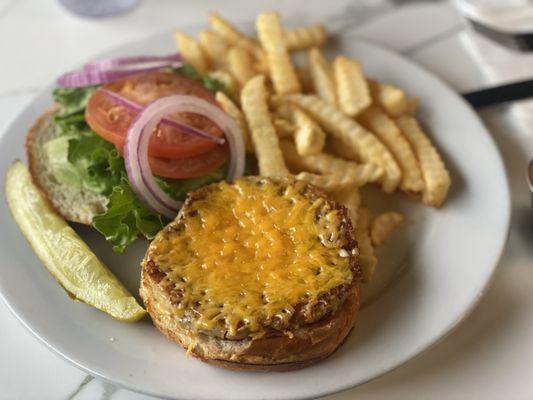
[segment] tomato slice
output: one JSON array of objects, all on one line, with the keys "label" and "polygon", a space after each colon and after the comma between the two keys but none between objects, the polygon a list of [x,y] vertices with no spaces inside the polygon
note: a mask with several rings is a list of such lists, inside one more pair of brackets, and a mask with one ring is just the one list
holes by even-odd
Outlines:
[{"label": "tomato slice", "polygon": [[[171,73],[156,71],[129,76],[103,85],[103,87],[141,105],[146,105],[161,97],[176,94],[194,95],[212,103],[217,104],[212,93],[199,83],[186,77]],[[126,132],[136,116],[134,112],[118,104],[100,91],[95,91],[89,99],[85,114],[86,121],[95,132],[121,149],[124,145]],[[164,125],[160,125],[150,141],[148,152],[150,156],[169,159],[188,158],[202,154],[221,146],[209,140],[185,134],[175,128]],[[179,121],[197,128],[215,136],[222,137],[224,133],[213,122],[204,116],[188,113],[180,113],[170,116]]]},{"label": "tomato slice", "polygon": [[169,159],[150,157],[149,160],[152,173],[160,177],[179,179],[190,178],[203,176],[221,167],[228,158],[229,151],[227,145],[222,146],[218,145],[213,149],[200,155],[187,158]]},{"label": "tomato slice", "polygon": [[[228,144],[221,146],[217,146],[213,149],[201,155],[185,158],[169,159],[153,157],[149,157],[149,163],[153,174],[160,177],[175,179],[182,179],[200,177],[221,167],[228,158],[229,152]],[[123,150],[117,147],[118,152],[122,155]]]}]

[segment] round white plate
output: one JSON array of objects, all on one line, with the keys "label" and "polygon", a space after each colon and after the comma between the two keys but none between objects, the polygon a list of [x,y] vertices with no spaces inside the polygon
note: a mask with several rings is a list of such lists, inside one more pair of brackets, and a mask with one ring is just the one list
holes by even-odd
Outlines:
[{"label": "round white plate", "polygon": [[[367,301],[348,340],[333,356],[318,364],[299,371],[280,373],[246,373],[223,370],[186,357],[183,350],[169,341],[152,326],[149,319],[136,323],[122,323],[82,303],[72,301],[41,264],[10,217],[5,201],[0,201],[0,293],[10,309],[32,333],[55,352],[92,375],[137,391],[165,397],[185,399],[288,399],[313,398],[353,387],[393,369],[435,343],[459,323],[474,306],[486,287],[496,267],[507,237],[510,213],[508,185],[501,158],[491,137],[473,110],[452,90],[434,76],[411,62],[385,49],[351,38],[339,39],[331,50],[354,56],[361,60],[368,75],[399,85],[421,100],[420,118],[443,155],[452,173],[453,184],[448,201],[441,210],[429,209],[398,195],[384,202],[384,197],[370,192],[368,199],[378,198],[373,207],[403,209],[409,218],[406,227],[381,255],[377,278],[371,287],[365,287]],[[138,292],[139,264],[147,244],[140,240],[124,255],[114,254],[102,238],[87,228],[77,228],[93,249],[127,285],[134,294]],[[26,132],[34,120],[51,102],[51,85],[22,112],[3,136],[0,145],[0,176],[4,176],[7,166],[16,158],[24,158],[23,147]],[[164,53],[174,51],[170,33],[165,33],[115,50],[105,55]]]}]

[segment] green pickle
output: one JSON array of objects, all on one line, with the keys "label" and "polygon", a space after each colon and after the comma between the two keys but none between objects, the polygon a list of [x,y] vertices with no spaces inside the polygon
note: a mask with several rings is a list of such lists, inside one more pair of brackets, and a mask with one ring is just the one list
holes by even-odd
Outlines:
[{"label": "green pickle", "polygon": [[55,211],[32,182],[28,169],[21,161],[17,160],[8,169],[5,181],[5,190],[8,204],[15,221],[39,258],[54,277],[71,296],[109,314],[116,319],[123,321],[135,321],[143,317],[146,313],[129,291],[97,257],[72,228]]}]

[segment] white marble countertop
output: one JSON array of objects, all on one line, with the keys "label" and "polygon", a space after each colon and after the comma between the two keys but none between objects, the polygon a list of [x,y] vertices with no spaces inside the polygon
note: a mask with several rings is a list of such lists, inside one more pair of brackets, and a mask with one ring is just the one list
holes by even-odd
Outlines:
[{"label": "white marble countertop", "polygon": [[[266,5],[262,2],[237,0],[180,2],[168,0],[143,1],[137,9],[120,17],[99,21],[83,20],[67,14],[52,0],[0,0],[0,134],[45,82],[50,81],[60,72],[106,49],[160,30],[202,22],[208,9],[222,9],[235,20],[247,20],[266,7],[279,9],[288,18],[323,21],[334,31],[350,31],[400,52],[438,74],[460,92],[486,85],[489,80],[466,46],[470,38],[455,10],[445,2],[364,1],[280,0]],[[524,177],[527,161],[533,152],[533,128],[520,122],[508,107],[498,107],[480,113],[503,153],[512,189],[513,219],[509,242],[491,287],[470,317],[442,342],[393,372],[355,389],[327,398],[333,400],[358,398],[373,399],[393,398],[398,399],[533,399],[533,311],[533,246],[533,214]],[[0,302],[0,399],[146,399],[150,398],[93,379],[53,354],[27,332],[9,312],[4,304]],[[442,62],[444,53],[448,62]]]}]

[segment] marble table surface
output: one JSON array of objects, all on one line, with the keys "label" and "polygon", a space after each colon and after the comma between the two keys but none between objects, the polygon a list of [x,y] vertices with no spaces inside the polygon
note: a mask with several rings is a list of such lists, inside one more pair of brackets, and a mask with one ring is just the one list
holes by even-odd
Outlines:
[{"label": "marble table surface", "polygon": [[[219,9],[236,20],[246,21],[265,8],[276,8],[289,18],[304,21],[322,20],[332,31],[349,33],[369,39],[402,53],[437,74],[461,93],[492,83],[470,50],[471,35],[452,5],[446,2],[375,0],[350,1],[346,0],[281,0],[270,2],[229,0],[181,2],[169,0],[142,1],[138,8],[120,17],[97,21],[79,19],[62,10],[56,0],[0,0],[0,136],[10,122],[40,88],[59,73],[106,49],[164,29],[200,23],[208,10]],[[473,313],[453,333],[420,356],[387,375],[352,390],[329,397],[328,400],[363,399],[529,399],[533,398],[533,257],[533,215],[524,175],[527,162],[533,151],[533,125],[519,121],[509,106],[484,110],[481,115],[497,142],[503,154],[512,190],[513,215],[509,242],[491,287]],[[0,301],[0,399],[137,399],[149,398],[92,378],[52,353],[32,337]]]}]

